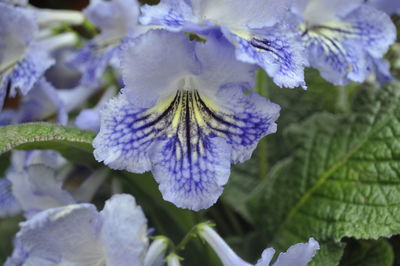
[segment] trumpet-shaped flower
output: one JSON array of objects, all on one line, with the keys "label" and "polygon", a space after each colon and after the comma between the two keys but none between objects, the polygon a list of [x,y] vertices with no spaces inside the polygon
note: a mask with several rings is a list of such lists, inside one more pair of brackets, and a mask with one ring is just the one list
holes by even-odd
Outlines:
[{"label": "trumpet-shaped flower", "polygon": [[276,131],[275,121],[279,115],[279,106],[252,92],[246,95],[243,89],[249,89],[254,78],[255,66],[240,62],[235,59],[233,46],[220,36],[209,36],[206,43],[190,42],[186,34],[169,32],[162,30],[154,30],[137,38],[134,44],[126,48],[122,56],[123,77],[126,85],[121,94],[109,102],[101,113],[101,124],[100,131],[94,141],[95,157],[111,167],[140,173],[151,170],[160,187],[164,198],[180,207],[196,210],[209,207],[217,200],[223,189],[223,185],[228,181],[231,163],[242,162],[249,159],[260,138]]},{"label": "trumpet-shaped flower", "polygon": [[[255,265],[256,266],[304,266],[309,263],[319,248],[318,242],[311,237],[307,243],[299,243],[292,246],[285,253],[280,253],[276,261],[272,265],[271,262],[275,252],[274,248],[268,248],[263,251],[262,256]],[[211,246],[225,266],[251,266],[253,265],[240,258],[228,245],[210,226],[204,224],[199,226],[199,235]]]},{"label": "trumpet-shaped flower", "polygon": [[337,85],[343,85],[347,83],[351,80],[359,82],[363,82],[372,69],[371,67],[372,59],[381,59],[388,48],[395,40],[396,32],[395,28],[389,17],[384,13],[370,6],[363,4],[364,0],[296,0],[292,11],[298,15],[301,21],[299,29],[300,29],[304,45],[307,47],[308,59],[312,67],[317,68],[325,79]]},{"label": "trumpet-shaped flower", "polygon": [[34,37],[38,30],[36,22],[33,13],[25,9],[6,4],[0,2],[0,36],[0,106],[2,106],[8,87],[10,87],[10,95],[14,97],[18,88],[24,95],[32,88],[34,84],[44,72],[49,67],[53,64],[53,60],[34,41]]},{"label": "trumpet-shaped flower", "polygon": [[164,25],[167,29],[174,31],[185,30],[200,33],[214,27],[219,27],[225,35],[236,47],[236,57],[242,61],[259,65],[272,77],[277,85],[288,87],[305,86],[303,70],[306,63],[305,55],[297,34],[291,27],[290,19],[285,19],[290,15],[288,11],[291,1],[283,0],[255,0],[251,1],[233,0],[190,0],[186,1],[174,0],[161,0],[160,5],[152,6],[145,5],[141,10],[143,14],[139,20],[144,24]]},{"label": "trumpet-shaped flower", "polygon": [[[26,95],[49,67],[55,63],[50,53],[55,49],[63,46],[67,44],[75,43],[76,39],[75,35],[71,33],[60,34],[59,36],[52,36],[48,28],[53,26],[56,22],[65,23],[79,23],[83,20],[83,16],[77,11],[53,11],[37,9],[29,6],[24,7],[20,7],[12,5],[7,0],[7,3],[0,2],[0,13],[2,14],[0,18],[0,107],[2,107],[8,89],[10,97],[14,97],[18,91],[24,95]],[[17,4],[16,0],[11,3]]]},{"label": "trumpet-shaped flower", "polygon": [[75,67],[81,71],[83,75],[82,80],[83,85],[91,87],[96,87],[108,65],[119,66],[118,54],[122,49],[123,45],[132,38],[146,31],[145,27],[138,25],[139,3],[135,0],[114,0],[110,1],[100,0],[91,0],[89,6],[83,11],[87,18],[99,28],[101,33],[90,42],[72,58],[71,65]]},{"label": "trumpet-shaped flower", "polygon": [[[103,210],[98,212],[93,204],[75,204],[46,210],[37,214],[27,221],[22,223],[20,231],[16,235],[14,252],[5,265],[9,266],[20,265],[54,265],[88,266],[99,265],[122,266],[140,265],[150,266],[155,264],[143,263],[147,261],[153,262],[156,260],[147,258],[148,245],[147,230],[147,221],[141,208],[137,206],[135,200],[132,196],[123,194],[114,196],[106,202]],[[157,248],[163,251],[166,247],[165,241],[163,246],[157,243]],[[160,255],[160,252],[153,250],[151,255]]]}]

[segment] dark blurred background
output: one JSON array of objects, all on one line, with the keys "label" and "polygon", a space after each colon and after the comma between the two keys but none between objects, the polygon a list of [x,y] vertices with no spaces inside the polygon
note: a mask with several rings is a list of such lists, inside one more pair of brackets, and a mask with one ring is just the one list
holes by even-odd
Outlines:
[{"label": "dark blurred background", "polygon": [[[35,6],[44,8],[61,9],[72,9],[79,10],[84,8],[88,5],[89,1],[90,0],[31,0],[30,3]],[[160,0],[138,0],[142,3],[153,4],[157,4]]]}]

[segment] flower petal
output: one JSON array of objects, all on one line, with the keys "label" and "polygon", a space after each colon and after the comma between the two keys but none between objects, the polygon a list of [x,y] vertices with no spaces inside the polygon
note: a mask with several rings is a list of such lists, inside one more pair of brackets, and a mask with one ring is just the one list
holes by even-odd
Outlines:
[{"label": "flower petal", "polygon": [[104,263],[101,246],[99,244],[96,237],[100,224],[98,223],[99,215],[95,207],[90,204],[81,204],[79,205],[71,205],[64,207],[50,209],[39,213],[25,222],[21,223],[21,229],[16,236],[16,245],[11,260],[20,263],[16,265],[39,265],[34,263],[40,262],[40,265],[76,265],[89,266],[98,265],[102,262]]},{"label": "flower petal", "polygon": [[268,248],[264,250],[261,257],[258,261],[255,266],[270,266],[270,263],[275,253],[275,250],[272,248]]},{"label": "flower petal", "polygon": [[128,101],[138,107],[149,107],[154,105],[159,98],[165,98],[177,90],[176,85],[177,79],[187,74],[197,73],[199,66],[194,53],[194,42],[188,42],[188,36],[182,33],[173,33],[162,30],[153,30],[135,39],[133,44],[128,46],[121,55],[123,78],[125,85],[124,91],[127,95]]},{"label": "flower petal", "polygon": [[284,26],[279,24],[273,27],[260,30],[254,31],[249,35],[244,35],[232,33],[224,30],[226,36],[237,46],[236,52],[236,56],[240,61],[256,64],[264,69],[273,79],[276,84],[281,87],[286,87],[293,88],[299,86],[305,87],[304,74],[304,68],[307,64],[306,56],[301,43],[293,32]]},{"label": "flower petal", "polygon": [[292,246],[285,252],[280,254],[273,266],[291,266],[295,265],[300,266],[306,266],[311,260],[319,249],[320,248],[318,242],[311,237],[307,243],[299,243]]},{"label": "flower petal", "polygon": [[111,40],[121,38],[128,35],[130,33],[132,34],[138,26],[139,4],[137,0],[115,0],[111,1],[99,0],[91,0],[89,6],[84,9],[84,13],[101,31],[100,37],[97,37],[97,41]]},{"label": "flower petal", "polygon": [[[194,131],[191,135],[181,136],[178,135],[160,143],[156,146],[152,157],[153,167],[152,171],[155,178],[160,185],[160,190],[165,200],[172,202],[178,207],[185,208],[197,211],[211,206],[217,201],[223,190],[223,185],[227,182],[230,172],[230,147],[223,138],[206,136],[200,134],[196,136]],[[186,131],[192,130],[197,131],[194,127]]]},{"label": "flower petal", "polygon": [[193,11],[191,5],[186,2],[188,1],[176,0],[161,0],[159,4],[155,5],[145,5],[141,7],[141,15],[139,19],[142,24],[147,25],[151,24],[156,25],[161,25],[172,31],[179,31],[192,22],[196,21],[196,19],[193,15]]},{"label": "flower petal", "polygon": [[280,106],[264,98],[253,92],[249,92],[247,96],[240,87],[228,87],[219,90],[217,95],[218,103],[223,113],[216,113],[214,119],[207,119],[206,124],[213,129],[217,135],[223,137],[232,148],[231,161],[233,163],[243,162],[251,158],[252,153],[256,147],[259,140],[266,135],[276,132],[277,126],[275,122],[279,118]]},{"label": "flower petal", "polygon": [[74,203],[74,200],[70,194],[61,188],[62,184],[58,181],[56,179],[54,170],[43,165],[32,165],[21,171],[10,171],[7,176],[12,184],[12,193],[18,201],[27,216],[29,217],[38,212],[49,208],[61,206]]},{"label": "flower petal", "polygon": [[102,161],[106,164],[115,169],[126,169],[129,171],[142,173],[151,169],[151,165],[149,157],[149,150],[156,139],[159,133],[165,126],[164,124],[157,124],[158,118],[164,110],[146,113],[144,108],[137,108],[128,101],[125,94],[122,94],[117,97],[110,100],[101,113],[101,125],[99,133],[94,140],[93,145],[95,148],[94,155],[97,160]]},{"label": "flower petal", "polygon": [[100,130],[100,112],[94,109],[83,109],[76,118],[75,123],[76,126],[81,129],[87,130],[91,130],[97,132]]},{"label": "flower petal", "polygon": [[386,14],[365,5],[363,5],[350,13],[341,21],[338,20],[323,24],[311,26],[304,29],[302,36],[304,42],[308,49],[309,59],[311,66],[317,68],[325,79],[337,85],[345,85],[351,80],[360,82],[364,81],[370,71],[369,64],[369,57],[379,58],[383,56],[390,44],[394,42],[395,38],[395,27]]},{"label": "flower petal", "polygon": [[141,208],[137,206],[135,200],[132,196],[125,194],[121,194],[119,195],[114,195],[111,199],[107,201],[105,207],[100,213],[102,221],[102,226],[100,234],[100,240],[105,251],[106,265],[130,266],[131,265],[142,265],[148,247],[147,228],[147,221]]},{"label": "flower petal", "polygon": [[233,29],[253,28],[259,28],[272,26],[283,19],[289,8],[292,1],[288,0],[254,0],[250,1],[234,0],[222,0],[218,1],[212,0],[192,0],[193,10],[197,17],[212,21],[215,24]]},{"label": "flower petal", "polygon": [[12,193],[12,185],[10,181],[8,179],[4,178],[0,178],[0,217],[4,217],[17,214],[21,211],[21,208],[18,202],[15,198]]},{"label": "flower petal", "polygon": [[[118,54],[121,52],[122,46],[120,43],[108,45],[102,47],[92,41],[90,42],[75,54],[73,55],[68,63],[72,67],[78,69],[82,74],[81,81],[82,85],[92,88],[98,87],[102,81],[103,74],[108,66],[113,63],[117,64],[118,66],[119,62],[113,62],[118,60]],[[123,42],[121,39],[121,43]]]},{"label": "flower petal", "polygon": [[26,55],[22,61],[19,61],[8,76],[8,80],[10,81],[11,85],[10,96],[14,97],[17,92],[17,88],[24,96],[28,93],[48,68],[50,68],[55,62],[45,50],[39,45],[31,45]]}]

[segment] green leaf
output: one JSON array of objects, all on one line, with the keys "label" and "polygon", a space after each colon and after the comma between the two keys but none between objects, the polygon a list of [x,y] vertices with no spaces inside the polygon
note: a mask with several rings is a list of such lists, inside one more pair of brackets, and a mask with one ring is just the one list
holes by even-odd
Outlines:
[{"label": "green leaf", "polygon": [[343,243],[338,243],[330,242],[322,243],[321,241],[320,246],[320,250],[318,250],[315,256],[312,260],[308,265],[309,266],[334,266],[339,265],[339,263],[343,254],[345,248],[345,244]]},{"label": "green leaf", "polygon": [[18,223],[22,221],[24,219],[20,216],[13,216],[15,217],[11,217],[4,219],[0,219],[0,240],[1,238],[0,245],[0,265],[4,265],[3,264],[9,255],[10,256],[13,248],[12,241],[15,235],[19,228]]},{"label": "green leaf", "polygon": [[380,239],[378,240],[365,240],[353,241],[347,246],[346,251],[339,266],[390,266],[394,265],[394,254],[393,249],[389,242],[385,239]]},{"label": "green leaf", "polygon": [[400,232],[400,85],[396,83],[383,90],[363,90],[355,103],[352,114],[344,116],[323,114],[314,116],[305,123],[292,128],[288,136],[293,146],[293,155],[288,159],[276,165],[260,191],[254,194],[251,200],[258,202],[252,212],[261,224],[264,224],[266,239],[272,242],[271,246],[281,249],[285,249],[294,243],[306,241],[311,236],[320,241],[339,241],[345,236],[358,238],[375,239]]},{"label": "green leaf", "polygon": [[29,150],[36,149],[49,149],[58,151],[65,157],[72,161],[79,163],[84,163],[92,165],[96,164],[92,154],[93,151],[92,142],[95,136],[94,132],[47,123],[28,123],[26,124],[15,125],[0,127],[0,155],[13,149]]}]

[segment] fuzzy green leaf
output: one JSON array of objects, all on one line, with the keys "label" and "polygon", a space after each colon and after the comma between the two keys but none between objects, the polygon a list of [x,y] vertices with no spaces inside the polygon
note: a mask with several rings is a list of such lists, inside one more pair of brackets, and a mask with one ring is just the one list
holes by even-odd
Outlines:
[{"label": "fuzzy green leaf", "polygon": [[92,154],[93,150],[92,143],[95,133],[90,131],[86,131],[68,127],[47,123],[28,123],[26,124],[15,125],[0,127],[0,154],[2,154],[13,149],[29,150],[36,149],[49,149],[58,151],[65,157],[75,162],[91,164],[96,164]]},{"label": "fuzzy green leaf", "polygon": [[339,241],[346,236],[355,238],[376,239],[382,236],[388,236],[400,232],[400,87],[397,82],[384,89],[378,91],[371,88],[362,91],[354,104],[354,109],[351,115],[337,116],[323,114],[314,116],[307,122],[293,128],[288,136],[293,144],[293,156],[275,166],[268,180],[264,184],[263,188],[253,196],[252,201],[258,202],[253,212],[264,225],[266,237],[274,247],[285,249],[293,243],[304,242],[311,236],[320,241]]}]

